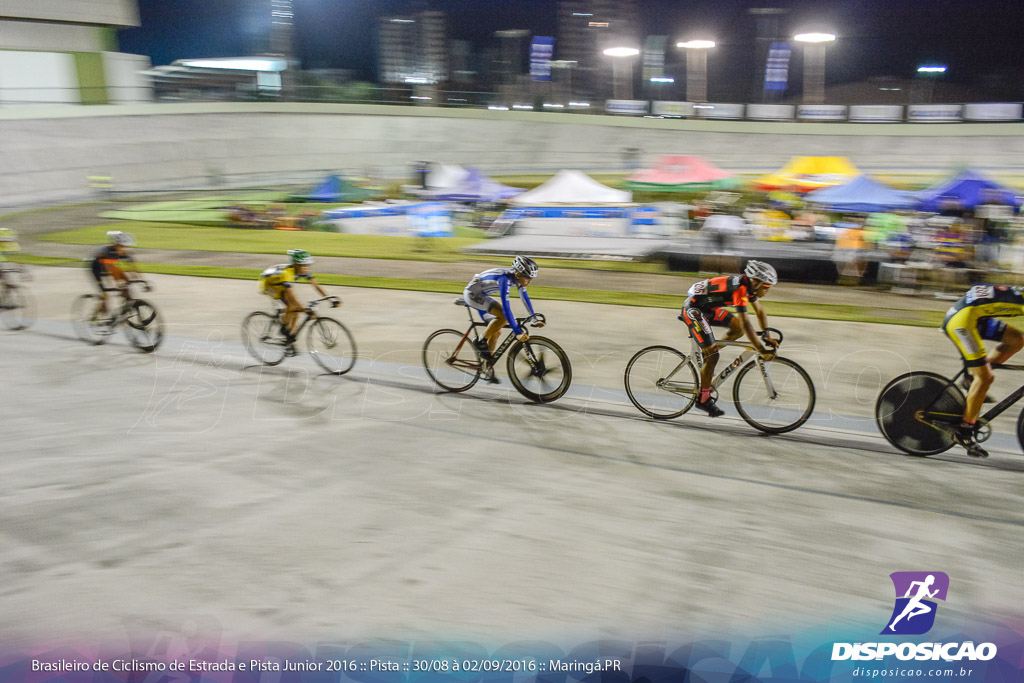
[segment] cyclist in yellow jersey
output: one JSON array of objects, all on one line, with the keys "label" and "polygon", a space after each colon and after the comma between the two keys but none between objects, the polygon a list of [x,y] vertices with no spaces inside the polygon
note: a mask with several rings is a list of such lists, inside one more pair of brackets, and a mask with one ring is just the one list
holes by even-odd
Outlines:
[{"label": "cyclist in yellow jersey", "polygon": [[[307,310],[300,302],[292,290],[292,284],[304,279],[310,284],[324,297],[330,296],[316,281],[308,267],[315,261],[308,251],[300,249],[293,249],[286,252],[292,262],[270,267],[261,273],[259,281],[261,293],[284,303],[285,307],[283,318],[288,346],[291,351],[294,342],[299,313]],[[335,298],[332,302],[333,308],[341,305],[340,299]]]},{"label": "cyclist in yellow jersey", "polygon": [[[962,421],[953,437],[972,457],[987,457],[988,453],[975,441],[976,423],[988,391],[994,380],[992,366],[1001,365],[1024,347],[1024,334],[996,318],[1024,315],[1024,288],[983,284],[973,287],[947,311],[942,328],[961,354],[971,377]],[[986,353],[982,339],[999,342],[995,349]]]}]

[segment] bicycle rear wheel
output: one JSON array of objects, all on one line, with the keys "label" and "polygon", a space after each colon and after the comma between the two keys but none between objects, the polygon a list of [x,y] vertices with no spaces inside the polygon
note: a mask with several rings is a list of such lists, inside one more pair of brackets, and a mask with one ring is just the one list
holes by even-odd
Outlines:
[{"label": "bicycle rear wheel", "polygon": [[700,388],[698,372],[688,357],[677,350],[666,346],[652,346],[640,350],[629,360],[624,373],[624,382],[627,395],[635,407],[643,413],[656,419],[670,419],[680,416],[689,410],[696,400]]},{"label": "bicycle rear wheel", "polygon": [[733,400],[738,412],[747,423],[764,433],[777,434],[789,432],[803,425],[811,416],[816,400],[816,393],[811,378],[801,366],[787,358],[777,357],[770,361],[754,360],[740,369],[733,386]]},{"label": "bicycle rear wheel", "polygon": [[522,395],[532,401],[545,403],[554,401],[563,396],[569,388],[572,379],[571,364],[563,349],[556,343],[548,338],[532,336],[526,341],[517,343],[510,349],[507,364],[507,369],[511,382]]},{"label": "bicycle rear wheel", "polygon": [[244,345],[249,353],[263,365],[276,366],[284,360],[286,353],[286,340],[281,331],[281,322],[278,317],[264,312],[258,311],[252,313],[243,320],[241,331],[241,337]]},{"label": "bicycle rear wheel", "polygon": [[481,364],[475,346],[470,339],[464,337],[464,333],[449,329],[442,329],[431,334],[425,342],[422,353],[423,363],[428,375],[441,388],[451,392],[460,392],[468,390],[478,381],[481,373]]},{"label": "bicycle rear wheel", "polygon": [[[931,372],[917,371],[902,375],[894,379],[881,391],[876,403],[876,422],[883,436],[895,447],[910,455],[925,456],[942,453],[954,445],[952,431],[962,418],[966,401],[962,391],[946,378]],[[948,429],[943,429],[941,424],[930,424],[918,418],[926,418],[929,422],[948,423]]]},{"label": "bicycle rear wheel", "polygon": [[112,321],[108,314],[97,317],[96,311],[100,304],[101,296],[93,294],[86,294],[78,297],[73,301],[71,309],[71,318],[73,327],[78,337],[84,341],[97,345],[107,343],[112,333]]},{"label": "bicycle rear wheel", "polygon": [[30,326],[35,321],[35,308],[34,301],[30,294],[23,287],[6,285],[0,288],[0,322],[9,330],[21,330]]},{"label": "bicycle rear wheel", "polygon": [[320,317],[311,324],[307,336],[307,343],[309,352],[317,363],[327,372],[336,375],[343,375],[352,369],[356,360],[356,349],[354,340],[348,329],[340,322],[332,318]]},{"label": "bicycle rear wheel", "polygon": [[136,299],[130,303],[126,312],[124,332],[130,343],[144,353],[151,353],[159,346],[163,337],[163,324],[157,309],[146,300]]}]

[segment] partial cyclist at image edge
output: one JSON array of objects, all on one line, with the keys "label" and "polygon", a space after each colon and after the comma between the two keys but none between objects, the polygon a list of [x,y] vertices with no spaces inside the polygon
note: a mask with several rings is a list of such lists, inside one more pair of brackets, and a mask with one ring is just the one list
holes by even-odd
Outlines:
[{"label": "partial cyclist at image edge", "polygon": [[[953,435],[954,441],[965,448],[972,457],[987,457],[988,453],[976,442],[977,422],[989,389],[994,381],[993,366],[1001,365],[1024,347],[1024,334],[997,318],[1024,315],[1024,288],[981,284],[973,287],[947,311],[941,327],[961,355],[969,375],[964,378],[967,383],[966,406],[960,423]],[[990,352],[986,352],[982,339],[997,342],[997,346]]]},{"label": "partial cyclist at image edge", "polygon": [[134,259],[127,250],[136,245],[135,239],[130,233],[122,231],[110,231],[106,233],[109,243],[94,254],[90,263],[91,272],[99,291],[99,303],[93,317],[107,316],[108,312],[108,292],[121,292],[124,297],[124,288],[129,282],[136,281],[142,282],[147,292],[151,288],[136,271],[130,277],[121,263],[135,264]]},{"label": "partial cyclist at image edge", "polygon": [[[778,281],[777,271],[771,265],[761,261],[751,260],[746,264],[743,274],[711,278],[694,284],[689,289],[679,319],[686,324],[691,338],[700,348],[705,360],[701,369],[699,395],[694,405],[712,417],[718,417],[724,414],[711,395],[714,374],[720,352],[711,326],[726,327],[727,331],[722,341],[732,341],[745,334],[758,353],[767,360],[771,360],[776,342],[764,333],[767,328],[767,316],[759,302]],[[774,348],[766,348],[747,317],[747,306],[753,306],[765,342]],[[733,306],[736,316],[727,310],[725,306]]]},{"label": "partial cyclist at image edge", "polygon": [[[520,298],[531,316],[535,314],[531,301],[527,293],[527,287],[539,272],[539,267],[533,259],[522,255],[516,255],[511,268],[494,268],[475,275],[464,289],[464,297],[467,305],[476,310],[482,320],[489,323],[484,332],[482,341],[479,347],[481,358],[490,372],[493,361],[493,353],[498,343],[501,330],[507,323],[520,341],[525,341],[529,336],[528,332],[519,325],[512,311],[509,296],[512,286],[516,287]],[[539,320],[534,325],[539,328],[544,326],[544,320]],[[501,303],[493,297],[497,294]],[[490,376],[493,382],[493,372]]]},{"label": "partial cyclist at image edge", "polygon": [[[292,289],[292,285],[303,279],[314,287],[321,296],[326,298],[330,296],[316,280],[309,268],[314,262],[314,257],[305,249],[290,249],[287,253],[290,259],[289,263],[279,264],[268,268],[262,272],[259,278],[259,285],[261,293],[283,304],[285,308],[282,318],[284,323],[288,354],[294,356],[295,352],[294,346],[299,322],[299,313],[310,312],[299,301]],[[331,305],[336,308],[341,305],[340,299],[334,298]]]}]

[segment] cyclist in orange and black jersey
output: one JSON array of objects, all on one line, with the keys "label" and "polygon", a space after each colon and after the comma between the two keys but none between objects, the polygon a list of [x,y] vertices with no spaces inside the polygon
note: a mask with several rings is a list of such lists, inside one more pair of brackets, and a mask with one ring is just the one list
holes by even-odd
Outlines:
[{"label": "cyclist in orange and black jersey", "polygon": [[[700,381],[701,385],[696,407],[706,412],[712,417],[718,417],[724,413],[710,396],[712,382],[719,355],[711,325],[728,327],[724,341],[732,341],[745,334],[760,354],[768,360],[774,355],[774,350],[765,347],[755,332],[746,315],[748,305],[753,307],[762,331],[767,328],[767,317],[758,300],[766,295],[769,288],[778,282],[777,273],[771,265],[753,260],[748,262],[742,275],[717,277],[694,284],[688,291],[680,319],[686,323],[691,336],[700,347],[704,358]],[[737,316],[730,313],[724,306],[734,306]],[[765,337],[767,343],[774,345],[773,341]]]}]

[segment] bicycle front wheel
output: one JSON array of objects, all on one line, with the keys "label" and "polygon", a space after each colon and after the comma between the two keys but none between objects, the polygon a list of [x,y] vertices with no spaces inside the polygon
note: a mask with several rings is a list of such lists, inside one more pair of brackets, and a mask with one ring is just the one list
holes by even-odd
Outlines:
[{"label": "bicycle front wheel", "polygon": [[902,375],[894,379],[881,391],[876,403],[876,422],[882,434],[893,446],[910,455],[925,456],[942,453],[954,445],[952,433],[962,418],[966,403],[966,399],[960,389],[943,376],[929,372],[917,371]]},{"label": "bicycle front wheel", "polygon": [[286,352],[286,340],[281,331],[281,323],[278,317],[264,312],[258,311],[252,313],[243,320],[241,331],[242,341],[248,352],[263,365],[276,366],[284,360]]},{"label": "bicycle front wheel", "polygon": [[125,324],[124,331],[130,343],[144,353],[151,353],[159,346],[163,337],[163,324],[160,316],[155,306],[144,300],[138,299],[132,301],[126,312],[124,320]]},{"label": "bicycle front wheel", "polygon": [[342,375],[350,371],[356,362],[356,348],[354,339],[347,328],[340,322],[332,318],[320,317],[312,323],[307,334],[307,343],[309,352],[315,360],[326,372],[337,375]]},{"label": "bicycle front wheel", "polygon": [[666,346],[652,346],[640,350],[629,360],[624,373],[624,382],[627,395],[635,407],[643,413],[656,419],[671,419],[682,415],[692,407],[698,395],[700,385],[698,372],[688,357],[677,350]]},{"label": "bicycle front wheel", "polygon": [[109,313],[102,315],[97,315],[97,311],[100,305],[101,296],[93,294],[86,294],[78,297],[72,302],[71,313],[72,325],[78,337],[84,341],[97,345],[106,343],[109,339],[112,332],[112,325]]},{"label": "bicycle front wheel", "polygon": [[428,337],[423,347],[422,356],[425,369],[432,380],[440,387],[450,392],[460,392],[468,390],[478,381],[481,371],[481,364],[474,345],[463,333],[450,329],[443,329],[435,332]]},{"label": "bicycle front wheel", "polygon": [[516,343],[509,352],[507,363],[507,369],[511,382],[522,395],[532,401],[545,403],[554,401],[563,396],[569,388],[572,378],[571,366],[568,358],[563,349],[556,343],[548,338],[531,336],[527,341]]},{"label": "bicycle front wheel", "polygon": [[740,369],[733,386],[733,398],[736,409],[744,420],[753,427],[765,433],[778,434],[789,432],[803,425],[811,416],[816,400],[816,393],[811,378],[801,366],[786,358],[777,357],[770,361],[756,359]]},{"label": "bicycle front wheel", "polygon": [[21,330],[30,326],[35,321],[35,310],[34,301],[29,293],[20,286],[4,286],[0,292],[0,322],[9,330]]}]

